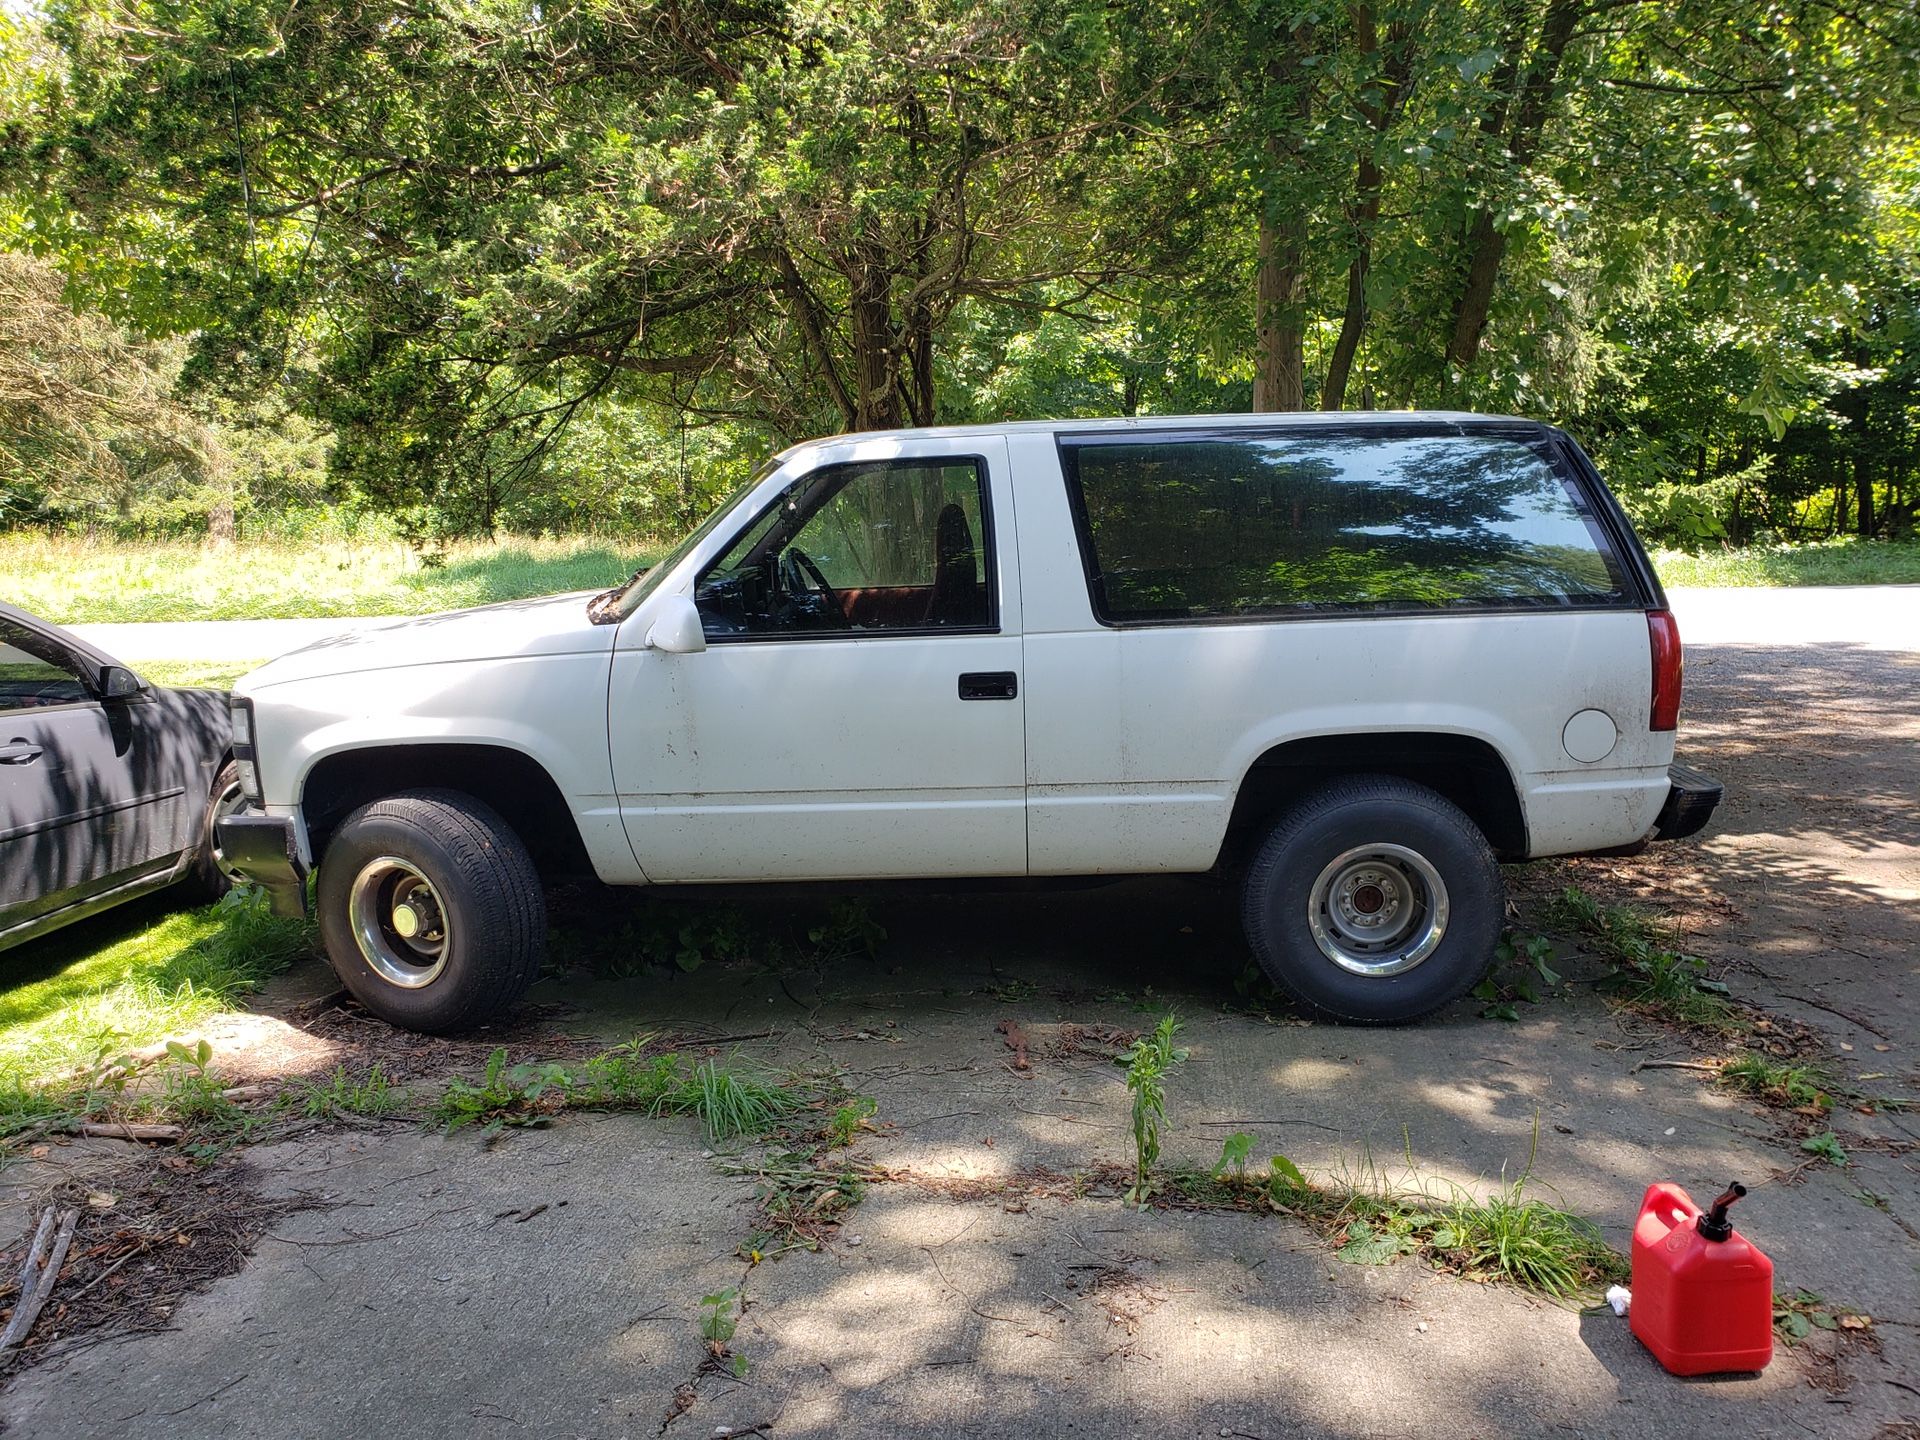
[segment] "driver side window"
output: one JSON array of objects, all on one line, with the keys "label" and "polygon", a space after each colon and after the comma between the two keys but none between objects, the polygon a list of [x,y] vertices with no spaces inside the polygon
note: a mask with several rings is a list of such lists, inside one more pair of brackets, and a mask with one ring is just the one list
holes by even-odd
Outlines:
[{"label": "driver side window", "polygon": [[693,595],[709,640],[796,635],[835,635],[895,632],[991,631],[994,627],[985,466],[969,458],[891,461],[824,467],[797,482],[698,578]]},{"label": "driver side window", "polygon": [[74,662],[44,639],[22,628],[0,619],[0,714],[90,701],[93,696]]}]

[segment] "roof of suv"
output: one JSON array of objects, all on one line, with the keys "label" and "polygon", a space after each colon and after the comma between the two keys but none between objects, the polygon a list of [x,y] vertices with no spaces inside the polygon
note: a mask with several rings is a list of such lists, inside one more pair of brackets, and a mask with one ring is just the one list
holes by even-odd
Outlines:
[{"label": "roof of suv", "polygon": [[785,457],[811,448],[853,440],[927,438],[1069,432],[1073,434],[1174,429],[1290,429],[1323,426],[1399,426],[1425,424],[1455,428],[1536,426],[1542,423],[1524,417],[1489,415],[1455,411],[1375,410],[1367,411],[1314,411],[1173,415],[998,422],[840,434],[801,442],[781,453]]}]

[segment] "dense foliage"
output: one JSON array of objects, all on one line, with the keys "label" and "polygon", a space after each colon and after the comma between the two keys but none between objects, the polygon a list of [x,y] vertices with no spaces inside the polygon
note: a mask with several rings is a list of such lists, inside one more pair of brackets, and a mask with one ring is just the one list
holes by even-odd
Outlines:
[{"label": "dense foliage", "polygon": [[[1530,413],[1566,423],[1590,445],[1653,537],[1684,542],[1910,533],[1920,489],[1920,13],[1903,0],[1344,0],[542,0],[50,0],[43,18],[0,21],[0,238],[16,276],[64,275],[69,339],[0,372],[0,514],[68,524],[245,524],[328,499],[391,514],[413,533],[676,528],[772,445],[827,431],[1006,417],[1217,409],[1440,405]],[[58,376],[110,345],[139,363],[96,415],[46,407],[14,375]]]}]

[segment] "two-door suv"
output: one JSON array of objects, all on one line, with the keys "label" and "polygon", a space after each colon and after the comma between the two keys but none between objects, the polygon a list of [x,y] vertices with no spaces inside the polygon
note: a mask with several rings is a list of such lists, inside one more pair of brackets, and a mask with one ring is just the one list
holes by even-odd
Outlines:
[{"label": "two-door suv", "polygon": [[1607,850],[1693,833],[1708,819],[1720,787],[1673,762],[1681,680],[1680,638],[1640,544],[1582,450],[1562,432],[1527,420],[1407,412],[1023,423],[840,436],[779,454],[660,562],[615,590],[498,605],[367,630],[284,656],[244,678],[234,694],[235,753],[253,809],[220,822],[223,854],[297,913],[313,866],[322,937],[343,982],[375,1013],[419,1031],[469,1027],[511,1003],[538,974],[546,944],[542,876],[590,871],[610,885],[1231,873],[1240,877],[1245,931],[1267,973],[1324,1015],[1363,1022],[1407,1022],[1461,996],[1487,968],[1503,923],[1501,861]]}]

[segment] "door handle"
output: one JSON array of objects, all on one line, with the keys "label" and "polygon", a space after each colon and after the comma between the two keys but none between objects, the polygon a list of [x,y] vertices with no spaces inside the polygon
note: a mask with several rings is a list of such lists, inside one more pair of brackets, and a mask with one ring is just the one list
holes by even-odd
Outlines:
[{"label": "door handle", "polygon": [[985,700],[1011,700],[1017,697],[1017,675],[1013,672],[971,672],[960,674],[958,682],[958,696],[962,701]]},{"label": "door handle", "polygon": [[42,748],[19,738],[16,738],[4,746],[0,746],[0,764],[19,765],[34,763],[43,753]]}]

